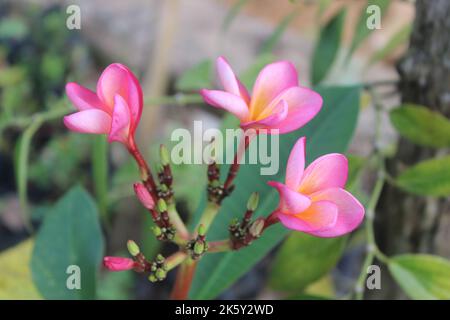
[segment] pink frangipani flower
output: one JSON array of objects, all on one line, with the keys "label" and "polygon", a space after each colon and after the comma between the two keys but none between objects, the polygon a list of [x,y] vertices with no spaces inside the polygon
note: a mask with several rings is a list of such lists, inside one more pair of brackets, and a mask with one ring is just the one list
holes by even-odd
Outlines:
[{"label": "pink frangipani flower", "polygon": [[302,137],[298,140],[290,154],[287,164],[285,184],[273,181],[268,184],[276,188],[280,196],[279,206],[274,213],[285,227],[320,237],[336,237],[351,232],[363,221],[365,209],[357,199],[344,189],[348,173],[348,161],[344,155],[335,153],[324,155],[315,160],[305,169],[305,148],[306,138]]},{"label": "pink frangipani flower", "polygon": [[123,271],[133,269],[134,265],[135,267],[135,263],[132,259],[121,257],[117,257],[106,256],[103,260],[103,264],[108,270],[113,271]]},{"label": "pink frangipani flower", "polygon": [[125,66],[119,63],[115,63],[108,66],[101,75],[97,83],[96,93],[76,83],[68,83],[66,86],[66,93],[73,104],[79,111],[64,117],[64,123],[71,130],[82,133],[101,134],[107,134],[109,142],[117,141],[128,146],[134,144],[134,133],[139,122],[141,116],[143,105],[143,96],[141,87],[135,75]]},{"label": "pink frangipani flower", "polygon": [[322,97],[313,90],[299,86],[297,72],[293,64],[287,61],[281,61],[269,64],[262,69],[256,80],[251,97],[244,86],[235,75],[225,58],[219,57],[216,62],[217,72],[224,91],[202,89],[200,92],[205,102],[215,107],[224,109],[232,113],[240,120],[240,124],[243,129],[269,129],[279,129],[278,133],[285,133],[293,131],[303,126],[308,122],[320,111],[322,104]]}]

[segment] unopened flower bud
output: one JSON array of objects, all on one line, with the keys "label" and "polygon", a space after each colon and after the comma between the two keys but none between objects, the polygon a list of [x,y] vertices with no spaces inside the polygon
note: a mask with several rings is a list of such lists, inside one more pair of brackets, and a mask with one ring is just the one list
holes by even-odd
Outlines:
[{"label": "unopened flower bud", "polygon": [[111,271],[122,271],[129,270],[133,268],[135,263],[132,259],[120,257],[114,257],[108,256],[103,258],[103,265],[108,269]]},{"label": "unopened flower bud", "polygon": [[152,229],[153,232],[156,237],[158,237],[162,235],[162,231],[161,228],[157,227],[159,226],[154,226]]},{"label": "unopened flower bud", "polygon": [[200,224],[198,228],[198,235],[201,236],[205,236],[206,232],[206,229],[204,225],[202,224]]},{"label": "unopened flower bud", "polygon": [[156,258],[156,259],[158,263],[162,263],[166,260],[165,259],[161,254],[158,254]]},{"label": "unopened flower bud", "polygon": [[168,211],[167,210],[167,205],[165,201],[163,200],[165,199],[159,199],[157,203],[157,206],[158,210],[160,213]]},{"label": "unopened flower bud", "polygon": [[136,243],[132,240],[128,240],[127,245],[127,247],[129,252],[132,256],[136,256],[140,253],[140,249]]},{"label": "unopened flower bud", "polygon": [[150,282],[154,282],[153,283],[158,281],[158,280],[154,274],[150,274],[148,278]]},{"label": "unopened flower bud", "polygon": [[158,280],[162,280],[165,279],[166,275],[166,273],[162,268],[158,268],[155,273],[155,275]]},{"label": "unopened flower bud", "polygon": [[196,255],[202,255],[204,253],[205,249],[205,243],[203,242],[195,242],[193,250]]},{"label": "unopened flower bud", "polygon": [[249,233],[255,238],[259,237],[261,234],[263,230],[265,222],[264,218],[257,218],[252,224],[249,229]]},{"label": "unopened flower bud", "polygon": [[247,209],[250,211],[255,211],[258,205],[259,199],[259,194],[256,192],[253,192],[248,200],[247,205]]},{"label": "unopened flower bud", "polygon": [[160,145],[160,159],[163,166],[169,165],[170,164],[170,160],[169,153],[167,149],[164,145]]},{"label": "unopened flower bud", "polygon": [[150,194],[145,186],[141,183],[135,183],[134,186],[134,190],[136,195],[139,200],[144,206],[146,208],[150,210],[154,208],[155,204]]}]

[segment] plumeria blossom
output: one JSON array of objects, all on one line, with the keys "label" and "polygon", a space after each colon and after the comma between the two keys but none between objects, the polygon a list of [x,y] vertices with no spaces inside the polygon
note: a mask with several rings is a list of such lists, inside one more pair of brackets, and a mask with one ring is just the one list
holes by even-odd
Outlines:
[{"label": "plumeria blossom", "polygon": [[107,134],[109,142],[117,141],[129,146],[134,143],[134,133],[139,122],[141,116],[143,105],[143,96],[141,87],[135,75],[125,66],[119,63],[115,63],[108,66],[101,75],[97,83],[96,93],[76,83],[68,83],[66,86],[66,93],[73,104],[79,111],[64,117],[64,123],[71,130],[82,133],[101,134]]},{"label": "plumeria blossom", "polygon": [[357,199],[344,189],[348,173],[348,161],[344,155],[335,153],[325,155],[315,160],[305,169],[305,148],[306,138],[302,137],[298,140],[290,154],[287,164],[285,184],[272,181],[268,183],[278,190],[280,197],[279,206],[274,213],[285,227],[320,237],[335,237],[351,232],[361,223],[364,216],[364,208]]},{"label": "plumeria blossom", "polygon": [[293,131],[303,126],[308,122],[320,111],[322,104],[322,99],[319,94],[308,88],[299,86],[297,72],[293,64],[287,61],[281,61],[269,64],[262,69],[257,78],[250,96],[246,88],[235,75],[225,58],[219,57],[216,62],[216,68],[219,78],[224,90],[210,90],[204,89],[200,92],[205,102],[215,107],[224,109],[239,118],[241,127],[245,130],[249,128],[258,129],[272,129],[279,129],[278,133],[285,133]]},{"label": "plumeria blossom", "polygon": [[133,269],[134,265],[135,267],[135,263],[132,259],[121,257],[114,257],[108,256],[103,258],[103,264],[108,270],[113,271],[123,271]]}]

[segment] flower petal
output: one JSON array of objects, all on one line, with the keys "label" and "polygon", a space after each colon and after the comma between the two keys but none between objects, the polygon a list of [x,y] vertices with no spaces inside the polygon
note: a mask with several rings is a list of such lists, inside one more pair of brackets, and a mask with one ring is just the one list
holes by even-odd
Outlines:
[{"label": "flower petal", "polygon": [[246,88],[239,80],[234,73],[231,67],[225,58],[221,56],[216,61],[216,69],[221,83],[224,88],[224,90],[228,92],[241,97],[247,104],[250,102],[250,98]]},{"label": "flower petal", "polygon": [[[281,100],[277,106],[277,107],[273,109],[271,114],[264,118],[259,120],[255,120],[242,123],[241,126],[244,129],[252,128],[259,129],[277,129],[276,134],[280,132],[279,128],[280,123],[287,117],[288,113],[288,106],[285,100]],[[274,133],[273,131],[268,133]]]},{"label": "flower petal", "polygon": [[305,151],[306,137],[302,137],[298,139],[292,150],[289,156],[286,168],[286,177],[285,182],[288,187],[294,190],[298,190],[303,175],[305,164]]},{"label": "flower petal", "polygon": [[141,183],[136,183],[133,185],[135,193],[137,197],[143,205],[146,208],[150,210],[154,208],[155,204],[152,197],[145,186]]},{"label": "flower petal", "polygon": [[121,257],[114,257],[108,256],[103,258],[103,263],[104,267],[111,271],[122,271],[129,270],[133,268],[135,263],[132,259]]},{"label": "flower petal", "polygon": [[343,235],[352,231],[358,227],[364,218],[365,210],[361,203],[352,195],[346,190],[339,188],[330,188],[313,194],[311,197],[314,201],[331,201],[337,205],[338,211],[338,215],[336,223],[334,227],[328,230],[324,230],[317,233],[317,236],[326,237],[335,237]]},{"label": "flower petal", "polygon": [[74,82],[66,83],[66,93],[69,99],[78,110],[81,111],[91,109],[105,109],[103,104],[94,92]]},{"label": "flower petal", "polygon": [[118,63],[115,63],[108,66],[101,75],[97,84],[97,93],[101,101],[105,104],[112,110],[115,102],[114,100],[116,94],[120,95],[126,102],[130,110],[130,114],[132,121],[131,130],[133,133],[140,119],[143,105],[143,99],[142,90],[136,77],[126,66]]},{"label": "flower petal", "polygon": [[280,61],[268,65],[262,69],[257,78],[253,89],[250,107],[251,117],[254,120],[265,108],[269,106],[273,99],[286,89],[298,85],[298,76],[295,68],[292,63],[285,61]]},{"label": "flower petal", "polygon": [[82,133],[101,134],[105,134],[109,133],[111,126],[111,117],[105,112],[101,110],[97,109],[88,109],[64,117],[64,123],[70,130]]},{"label": "flower petal", "polygon": [[279,213],[278,216],[280,222],[288,228],[315,235],[322,230],[326,230],[333,227],[336,223],[338,215],[338,210],[336,205],[329,201],[319,201],[317,202],[313,202],[304,212],[293,215]]},{"label": "flower petal", "polygon": [[207,104],[211,105],[218,108],[221,108],[233,114],[241,120],[245,120],[248,116],[248,109],[247,105],[244,100],[240,97],[230,93],[224,91],[201,89],[200,93]]},{"label": "flower petal", "polygon": [[288,214],[296,214],[304,211],[311,205],[311,201],[308,197],[290,189],[285,185],[281,183],[274,181],[269,181],[268,184],[269,185],[276,188],[279,194],[280,198],[279,206],[278,207],[281,212]]},{"label": "flower petal", "polygon": [[273,103],[276,103],[279,99],[287,101],[289,108],[288,116],[286,118],[283,122],[279,124],[280,128],[280,133],[285,133],[297,130],[302,127],[317,115],[322,106],[323,100],[319,94],[310,89],[302,87],[293,87],[286,90],[275,99]]},{"label": "flower petal", "polygon": [[118,94],[115,97],[115,101],[112,118],[111,130],[109,134],[109,139],[108,137],[109,142],[118,141],[127,144],[130,132],[130,116],[129,109],[127,103],[123,97]]},{"label": "flower petal", "polygon": [[348,162],[346,157],[341,154],[334,153],[332,154],[328,154],[318,158],[307,167],[305,171],[298,191],[304,194],[311,194],[318,191],[334,187],[343,188],[346,182],[348,173]]}]

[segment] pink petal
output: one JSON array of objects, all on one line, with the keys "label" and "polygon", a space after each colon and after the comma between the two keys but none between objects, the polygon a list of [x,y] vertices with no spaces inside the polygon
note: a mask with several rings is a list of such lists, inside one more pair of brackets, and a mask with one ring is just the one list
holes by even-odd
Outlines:
[{"label": "pink petal", "polygon": [[123,143],[127,144],[130,132],[129,130],[130,126],[130,118],[129,109],[126,101],[121,96],[117,94],[115,97],[115,101],[112,118],[111,130],[109,134],[109,142],[117,141]]},{"label": "pink petal", "polygon": [[338,211],[338,215],[336,225],[331,229],[318,232],[316,235],[323,237],[336,237],[351,232],[359,226],[364,218],[365,210],[361,203],[352,195],[346,190],[339,188],[333,188],[320,191],[315,193],[311,196],[314,201],[331,201],[337,205]]},{"label": "pink petal", "polygon": [[231,67],[225,58],[221,56],[217,59],[216,63],[216,67],[219,78],[225,91],[241,97],[247,104],[250,102],[250,98],[246,88],[239,80],[234,73]]},{"label": "pink petal", "polygon": [[114,106],[114,100],[116,94],[120,95],[126,102],[130,110],[131,122],[131,130],[133,133],[140,119],[143,105],[143,99],[142,90],[138,81],[134,74],[125,66],[119,63],[115,63],[108,66],[101,75],[97,84],[97,93],[100,99],[112,110]]},{"label": "pink petal", "polygon": [[82,111],[64,117],[64,123],[70,130],[82,133],[101,134],[105,134],[109,133],[111,126],[111,117],[105,112],[101,110],[97,109],[90,109]]},{"label": "pink petal", "polygon": [[74,82],[66,83],[66,93],[69,99],[78,110],[81,111],[91,109],[105,109],[103,104],[94,92]]},{"label": "pink petal", "polygon": [[298,190],[302,193],[308,195],[321,190],[334,187],[343,188],[346,182],[348,173],[348,162],[345,156],[341,154],[334,153],[332,154],[328,154],[318,158],[307,167],[304,173],[302,181]]},{"label": "pink petal", "polygon": [[144,206],[146,208],[150,210],[154,208],[155,204],[153,200],[153,199],[145,186],[141,183],[136,183],[132,186],[134,186],[134,190],[137,197]]},{"label": "pink petal", "polygon": [[305,150],[306,138],[302,136],[296,143],[290,153],[286,168],[286,177],[285,182],[288,187],[294,190],[298,190],[303,175],[305,164]]},{"label": "pink petal", "polygon": [[315,235],[322,230],[326,230],[332,228],[336,223],[338,215],[338,211],[337,207],[334,203],[327,201],[317,201],[319,202],[314,202],[303,212],[298,214],[292,215],[279,213],[278,216],[280,222],[288,228]]},{"label": "pink petal", "polygon": [[133,268],[135,263],[132,259],[120,257],[114,257],[108,256],[103,258],[103,265],[108,269],[111,271],[122,271],[129,270]]},{"label": "pink petal", "polygon": [[248,107],[244,100],[240,97],[230,93],[224,91],[201,89],[200,93],[207,104],[211,105],[218,108],[221,108],[233,114],[241,120],[247,119],[248,115]]},{"label": "pink petal", "polygon": [[[259,120],[255,120],[242,123],[241,126],[244,129],[250,128],[261,129],[277,129],[276,134],[279,134],[280,125],[286,118],[288,114],[288,106],[285,100],[281,100],[277,106],[273,109],[271,114],[264,118]],[[274,133],[273,131],[269,133]]]},{"label": "pink petal", "polygon": [[280,61],[268,65],[262,69],[258,76],[253,89],[250,108],[252,118],[256,118],[257,115],[262,112],[265,107],[269,106],[273,99],[286,89],[298,85],[298,76],[295,68],[292,63],[285,61]]},{"label": "pink petal", "polygon": [[276,188],[278,192],[280,197],[279,208],[283,213],[292,214],[296,214],[304,211],[310,206],[311,202],[309,198],[297,192],[290,189],[285,185],[281,183],[274,181],[270,181],[267,183],[271,186]]},{"label": "pink petal", "polygon": [[285,120],[279,124],[280,128],[280,133],[285,133],[297,130],[302,127],[312,119],[313,119],[320,110],[322,106],[323,100],[319,94],[307,88],[301,87],[294,87],[286,90],[276,98],[273,103],[275,103],[280,99],[287,101],[289,108],[289,113]]}]

